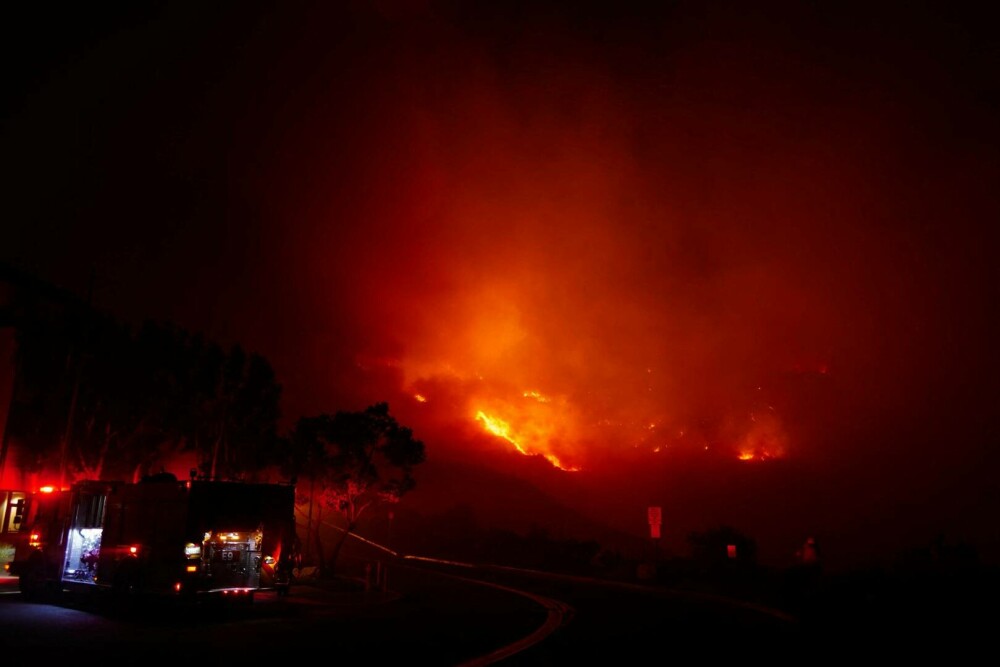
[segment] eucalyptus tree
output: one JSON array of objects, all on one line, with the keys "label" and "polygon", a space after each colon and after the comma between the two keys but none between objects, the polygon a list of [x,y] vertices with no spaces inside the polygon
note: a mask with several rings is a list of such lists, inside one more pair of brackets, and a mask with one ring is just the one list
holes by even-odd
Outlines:
[{"label": "eucalyptus tree", "polygon": [[[378,505],[395,503],[415,487],[414,468],[425,460],[425,447],[423,442],[415,437],[411,429],[398,423],[390,413],[388,404],[381,401],[361,411],[345,411],[302,418],[298,421],[289,441],[287,470],[299,478],[301,490],[310,507],[307,531],[317,550],[321,573],[332,574],[343,544],[356,528],[362,515]],[[343,526],[328,557],[318,535],[323,509],[332,510],[342,518]]]}]

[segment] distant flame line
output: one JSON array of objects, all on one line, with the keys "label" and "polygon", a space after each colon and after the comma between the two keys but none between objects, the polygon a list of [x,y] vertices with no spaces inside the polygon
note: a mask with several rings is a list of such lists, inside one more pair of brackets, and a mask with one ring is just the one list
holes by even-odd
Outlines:
[{"label": "distant flame line", "polygon": [[[529,452],[518,443],[510,434],[510,427],[509,423],[501,419],[487,415],[482,411],[477,411],[475,419],[483,422],[485,429],[490,433],[506,440],[512,444],[520,454],[527,456],[531,456],[536,455]],[[541,454],[549,463],[558,469],[571,472],[575,472],[581,469],[577,467],[568,467],[563,465],[559,458],[552,454]]]},{"label": "distant flame line", "polygon": [[524,455],[530,454],[515,440],[509,435],[510,431],[510,425],[504,420],[486,415],[483,411],[478,411],[476,415],[476,420],[482,421],[486,430],[491,433],[506,440],[515,446],[518,452]]}]

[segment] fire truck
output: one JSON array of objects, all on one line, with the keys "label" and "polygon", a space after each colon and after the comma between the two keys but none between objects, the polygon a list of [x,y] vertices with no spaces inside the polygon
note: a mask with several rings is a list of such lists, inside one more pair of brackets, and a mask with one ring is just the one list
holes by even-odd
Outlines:
[{"label": "fire truck", "polygon": [[257,591],[272,590],[283,596],[288,592],[295,539],[294,485],[200,480],[179,481],[171,474],[161,474],[133,483],[89,480],[76,483],[68,490],[54,492],[36,505],[29,531],[30,548],[10,563],[10,574],[18,576],[21,593],[26,599],[41,599],[66,592],[106,591],[118,596],[167,596],[189,600],[231,595],[250,602]]}]

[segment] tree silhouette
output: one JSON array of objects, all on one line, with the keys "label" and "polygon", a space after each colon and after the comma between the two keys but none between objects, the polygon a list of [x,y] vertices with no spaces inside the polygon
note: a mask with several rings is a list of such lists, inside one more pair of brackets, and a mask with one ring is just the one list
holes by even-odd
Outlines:
[{"label": "tree silhouette", "polygon": [[[333,574],[341,548],[365,511],[379,504],[396,502],[414,487],[413,468],[425,460],[424,444],[413,436],[411,429],[401,425],[390,415],[388,403],[382,402],[356,412],[341,411],[331,416],[326,414],[299,419],[290,439],[290,448],[286,471],[307,480],[306,488],[299,486],[308,497],[310,508],[307,530],[312,532],[312,540],[319,552],[320,575]],[[320,501],[319,512],[324,507],[335,511],[343,517],[345,525],[328,558],[324,554],[319,535],[320,515],[313,520],[312,508]]]},{"label": "tree silhouette", "polygon": [[74,308],[65,313],[52,309],[35,307],[26,309],[17,322],[16,339],[16,369],[14,395],[8,419],[7,432],[19,450],[18,465],[22,471],[31,473],[58,470],[60,443],[64,435],[73,382],[75,365],[74,343],[78,338],[81,317]]},{"label": "tree silhouette", "polygon": [[135,330],[98,311],[51,311],[39,308],[25,313],[18,322],[16,387],[8,429],[12,440],[19,446],[18,464],[24,472],[61,470],[68,474],[66,482],[82,478],[100,479],[138,477],[153,471],[176,454],[187,451],[195,452],[201,475],[229,479],[247,476],[268,467],[275,455],[281,389],[267,360],[233,345],[229,350],[173,325],[147,322]]}]

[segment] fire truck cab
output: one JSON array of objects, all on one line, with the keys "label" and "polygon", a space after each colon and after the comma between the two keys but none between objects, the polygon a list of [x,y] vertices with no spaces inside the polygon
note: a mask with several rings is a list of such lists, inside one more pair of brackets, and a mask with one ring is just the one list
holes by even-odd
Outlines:
[{"label": "fire truck cab", "polygon": [[27,553],[30,537],[28,531],[30,521],[29,512],[31,505],[32,496],[29,492],[16,490],[0,490],[0,564],[6,574],[9,570],[11,562],[20,554]]}]

